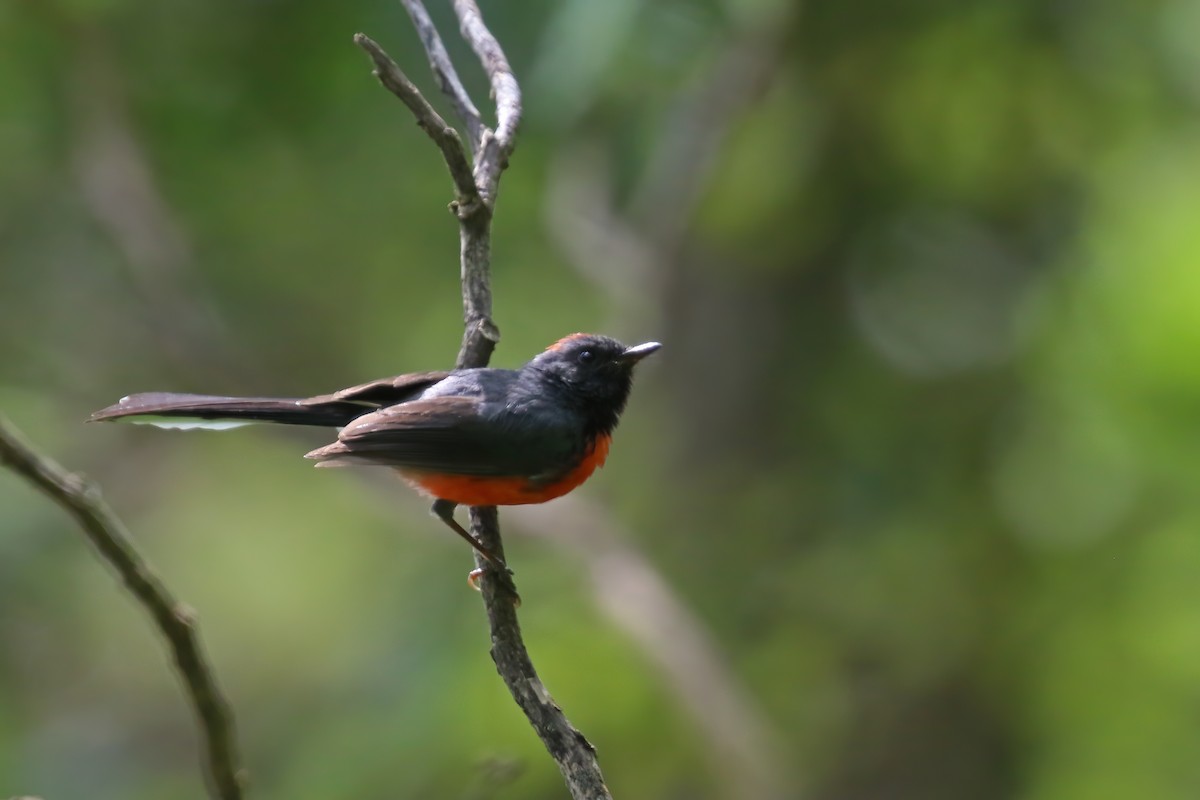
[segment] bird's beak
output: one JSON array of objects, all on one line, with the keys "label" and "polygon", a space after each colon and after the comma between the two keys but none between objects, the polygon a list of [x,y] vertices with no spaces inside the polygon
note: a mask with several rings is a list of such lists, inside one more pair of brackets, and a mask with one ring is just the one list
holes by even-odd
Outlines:
[{"label": "bird's beak", "polygon": [[633,364],[637,362],[661,348],[661,344],[657,342],[647,342],[635,346],[629,347],[623,351],[619,358],[622,363],[626,363]]}]

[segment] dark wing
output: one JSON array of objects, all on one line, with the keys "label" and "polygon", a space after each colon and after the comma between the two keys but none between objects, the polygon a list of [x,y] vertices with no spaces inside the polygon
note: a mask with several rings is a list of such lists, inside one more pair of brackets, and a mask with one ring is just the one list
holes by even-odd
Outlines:
[{"label": "dark wing", "polygon": [[565,431],[532,430],[510,418],[502,422],[485,415],[486,404],[476,397],[446,396],[418,400],[386,407],[359,417],[341,431],[338,442],[308,453],[307,457],[328,463],[365,463],[391,466],[429,472],[479,476],[533,476],[552,472],[565,466],[583,447]]},{"label": "dark wing", "polygon": [[301,405],[321,405],[335,403],[350,402],[381,406],[404,402],[413,398],[429,387],[449,377],[452,373],[448,371],[434,371],[432,372],[410,373],[388,378],[380,379],[340,390],[330,394],[317,396],[300,401]]}]

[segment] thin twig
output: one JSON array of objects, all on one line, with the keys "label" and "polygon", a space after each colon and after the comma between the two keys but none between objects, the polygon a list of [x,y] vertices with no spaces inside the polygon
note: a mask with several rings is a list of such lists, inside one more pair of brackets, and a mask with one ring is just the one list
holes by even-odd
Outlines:
[{"label": "thin twig", "polygon": [[421,0],[401,0],[421,40],[429,59],[430,66],[440,89],[447,97],[457,115],[466,127],[472,155],[476,155],[482,141],[483,132],[487,129],[482,120],[480,113],[462,84],[436,27]]},{"label": "thin twig", "polygon": [[364,34],[358,33],[353,38],[354,43],[366,52],[375,64],[374,73],[382,85],[399,98],[410,110],[416,118],[419,126],[430,136],[440,149],[451,174],[458,195],[456,213],[460,215],[471,215],[478,209],[480,196],[458,132],[443,119],[380,46]]},{"label": "thin twig", "polygon": [[[566,718],[538,677],[523,641],[516,612],[516,591],[510,575],[477,556],[476,564],[483,572],[480,584],[491,633],[491,653],[499,674],[561,770],[573,798],[580,800],[611,800],[591,744]],[[483,22],[477,5],[469,0],[453,0],[462,34],[477,54],[491,84],[497,108],[497,128],[494,132],[483,126],[474,166],[475,186],[489,212],[494,206],[500,177],[513,150],[521,115],[521,92],[501,48]],[[460,260],[465,328],[457,363],[458,368],[486,367],[500,334],[491,316],[492,302],[490,283],[490,213],[460,214]],[[471,531],[486,548],[502,558],[504,553],[496,507],[470,508]],[[450,63],[439,38],[421,37],[437,77],[440,62]],[[420,94],[405,80],[404,94],[391,88],[420,119],[429,104],[410,102]],[[380,75],[389,74],[394,65],[377,46],[371,51]],[[425,11],[418,0],[405,0],[406,9],[420,8]],[[355,40],[361,45],[371,41],[360,34]],[[453,75],[453,68],[443,69],[443,74]]]},{"label": "thin twig", "polygon": [[222,800],[240,800],[243,796],[243,773],[239,765],[231,710],[216,683],[215,673],[206,656],[197,632],[195,612],[174,598],[138,551],[125,527],[101,498],[99,490],[79,475],[69,472],[52,460],[34,451],[8,421],[0,414],[0,462],[32,484],[74,517],[101,557],[114,568],[138,603],[144,607],[168,642],[187,694],[196,712],[205,742],[205,761],[213,796]]},{"label": "thin twig", "polygon": [[496,129],[491,137],[486,136],[475,165],[476,180],[485,203],[490,207],[494,206],[500,174],[507,167],[509,158],[515,147],[516,136],[522,113],[521,91],[503,50],[483,21],[481,13],[474,0],[453,0],[454,9],[460,23],[461,34],[475,52],[489,80],[496,106]]},{"label": "thin twig", "polygon": [[[569,722],[538,676],[523,641],[511,587],[511,578],[505,573],[486,569],[486,562],[477,554],[476,565],[485,570],[481,586],[490,627],[492,643],[491,654],[499,673],[562,773],[572,797],[578,800],[612,800],[602,775],[595,750],[586,737]],[[481,537],[487,546],[496,547],[501,542],[496,507],[471,508],[472,533]]]}]

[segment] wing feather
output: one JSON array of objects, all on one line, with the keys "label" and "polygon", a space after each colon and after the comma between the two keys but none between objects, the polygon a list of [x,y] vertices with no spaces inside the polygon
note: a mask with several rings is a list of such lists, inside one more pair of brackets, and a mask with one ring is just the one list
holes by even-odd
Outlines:
[{"label": "wing feather", "polygon": [[567,429],[560,432],[540,428],[536,433],[522,426],[519,419],[500,424],[488,417],[486,403],[477,397],[444,396],[416,400],[380,409],[357,418],[340,432],[338,442],[311,452],[306,456],[332,466],[338,463],[371,463],[421,471],[478,476],[533,476],[551,472],[570,463],[573,455],[582,449],[582,442],[576,442]]},{"label": "wing feather", "polygon": [[449,377],[452,373],[448,371],[430,371],[432,372],[409,373],[373,381],[339,390],[330,394],[317,396],[300,401],[304,405],[319,405],[334,402],[354,402],[380,406],[405,402],[412,399],[431,386]]}]

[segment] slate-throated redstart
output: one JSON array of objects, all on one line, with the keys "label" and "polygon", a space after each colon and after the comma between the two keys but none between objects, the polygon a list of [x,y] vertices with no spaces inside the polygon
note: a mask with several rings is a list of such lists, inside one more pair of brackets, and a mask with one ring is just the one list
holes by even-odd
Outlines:
[{"label": "slate-throated redstart", "polygon": [[456,505],[488,506],[541,503],[568,493],[586,480],[607,458],[612,434],[631,391],[633,366],[661,347],[656,341],[628,347],[609,337],[575,333],[556,342],[517,370],[486,368],[404,374],[305,399],[245,398],[169,393],[134,394],[92,415],[92,422],[122,418],[168,427],[233,427],[253,421],[340,428],[335,442],[306,454],[321,466],[364,464],[391,466],[417,490],[436,499],[431,511],[495,565],[504,565],[453,518]]}]

